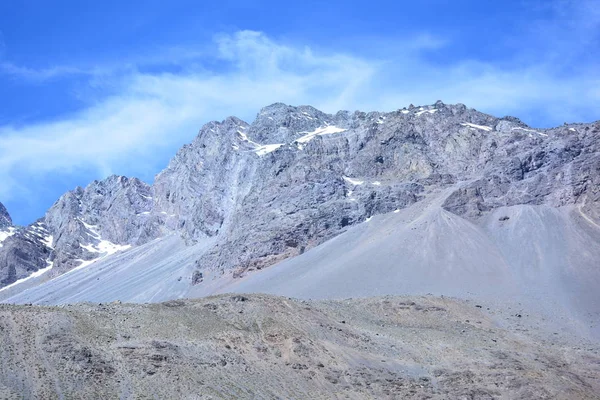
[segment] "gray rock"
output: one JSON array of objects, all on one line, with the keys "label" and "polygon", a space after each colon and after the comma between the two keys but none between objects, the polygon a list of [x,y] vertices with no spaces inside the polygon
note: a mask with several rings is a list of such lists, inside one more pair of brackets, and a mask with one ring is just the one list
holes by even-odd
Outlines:
[{"label": "gray rock", "polygon": [[9,227],[12,226],[12,220],[8,212],[5,207],[1,202],[0,205],[0,229],[4,229]]},{"label": "gray rock", "polygon": [[[406,108],[387,113],[363,112],[327,114],[308,106],[294,107],[279,103],[263,108],[251,125],[235,117],[204,125],[191,143],[182,147],[150,186],[134,178],[113,176],[65,194],[50,208],[41,222],[53,237],[52,244],[46,250],[54,264],[52,274],[56,275],[127,246],[136,246],[172,233],[180,234],[189,245],[209,240],[212,246],[198,254],[195,265],[200,271],[233,272],[239,277],[247,270],[263,268],[322,243],[374,215],[400,209],[419,201],[430,191],[448,187],[455,187],[442,207],[464,217],[476,219],[498,207],[522,204],[559,206],[577,203],[593,221],[599,221],[600,180],[599,123],[570,125],[544,130],[530,128],[514,117],[497,118],[460,105],[447,105],[439,101],[430,106]],[[20,274],[6,273],[11,267],[4,261],[0,265],[5,277],[4,285]],[[35,266],[22,264],[18,271],[35,271]],[[2,253],[9,250],[0,247],[0,259],[6,260]],[[37,252],[36,260],[47,254]]]},{"label": "gray rock", "polygon": [[84,189],[79,187],[61,197],[46,213],[44,220],[54,237],[53,247],[56,255],[53,274],[58,274],[80,265],[83,260],[95,259],[128,245],[138,245],[161,236],[165,231],[164,226],[166,218],[163,214],[153,212],[152,188],[138,179],[113,175],[101,181],[94,181]]},{"label": "gray rock", "polygon": [[47,245],[51,237],[43,222],[39,221],[29,227],[16,229],[13,234],[4,240],[0,249],[0,287],[8,285],[20,279],[26,278],[32,274],[42,269],[48,268],[52,265],[53,253],[51,246]]}]

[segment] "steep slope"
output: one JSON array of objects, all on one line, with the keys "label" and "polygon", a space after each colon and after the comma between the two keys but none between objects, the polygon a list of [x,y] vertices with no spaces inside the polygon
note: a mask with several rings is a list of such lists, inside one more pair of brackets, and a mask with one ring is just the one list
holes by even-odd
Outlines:
[{"label": "steep slope", "polygon": [[112,176],[102,181],[95,181],[85,188],[78,188],[65,194],[49,209],[44,217],[27,227],[15,228],[12,236],[6,240],[0,252],[0,286],[12,285],[29,277],[44,276],[36,281],[43,281],[59,275],[77,267],[88,265],[92,262],[128,248],[132,245],[139,245],[165,234],[169,230],[163,227],[166,217],[159,213],[151,213],[152,207],[151,187],[135,178],[131,179],[119,176]]},{"label": "steep slope", "polygon": [[29,286],[28,290],[23,291],[12,288],[0,290],[0,299],[10,298],[9,302],[45,304],[62,304],[86,301],[109,302],[116,300],[139,303],[164,301],[170,299],[186,297],[189,291],[195,260],[212,244],[210,240],[187,247],[182,237],[173,234],[149,242],[113,256],[98,260],[92,264],[76,268],[39,286]]},{"label": "steep slope", "polygon": [[[521,205],[499,208],[473,223],[447,211],[439,206],[446,199],[444,193],[394,213],[378,216],[297,257],[290,259],[270,268],[233,281],[220,288],[216,292],[267,293],[310,299],[365,297],[376,295],[421,294],[429,293],[475,299],[488,304],[509,304],[547,319],[549,329],[565,326],[581,335],[600,338],[600,272],[597,264],[600,259],[600,228],[592,223],[576,208]],[[191,293],[198,296],[215,292],[197,287]]]},{"label": "steep slope", "polygon": [[[203,250],[191,251],[183,266],[170,257],[173,269],[190,273],[181,280],[198,283],[190,293],[212,291],[227,281],[300,254],[331,239],[372,217],[417,204],[439,189],[448,195],[429,218],[433,229],[428,235],[478,237],[470,260],[466,254],[445,254],[443,241],[436,250],[442,256],[459,260],[475,268],[476,257],[494,258],[488,269],[500,279],[513,279],[512,267],[491,235],[483,233],[481,220],[500,207],[527,204],[556,208],[576,205],[593,223],[599,223],[600,124],[576,124],[545,130],[531,129],[514,117],[497,118],[460,105],[448,105],[438,102],[431,106],[411,107],[387,113],[340,112],[328,115],[308,106],[292,107],[278,103],[262,109],[252,125],[233,117],[204,125],[192,143],[183,147],[151,187],[135,179],[112,177],[65,194],[37,224],[23,229],[32,236],[34,232],[47,232],[27,253],[35,255],[30,263],[4,256],[11,242],[13,251],[25,247],[23,235],[14,234],[0,251],[2,286],[53,265],[45,280],[73,268],[100,268],[122,257],[116,253],[173,234],[183,237],[185,244]],[[128,276],[141,276],[144,272],[141,264],[124,262],[120,268],[131,268]],[[433,258],[417,258],[410,264],[420,271],[422,263],[432,263]],[[160,241],[156,245],[167,249],[169,240]],[[588,268],[585,260],[580,268]]]},{"label": "steep slope", "polygon": [[516,326],[508,329],[498,328],[496,319],[470,303],[447,298],[421,297],[394,297],[312,302],[262,295],[246,296],[218,296],[194,301],[180,300],[151,305],[117,304],[99,305],[81,304],[59,307],[0,306],[0,398],[192,398],[225,399],[373,398],[484,399],[500,398],[595,399],[600,391],[600,360],[597,347],[583,344],[568,348],[555,339],[540,339]]}]

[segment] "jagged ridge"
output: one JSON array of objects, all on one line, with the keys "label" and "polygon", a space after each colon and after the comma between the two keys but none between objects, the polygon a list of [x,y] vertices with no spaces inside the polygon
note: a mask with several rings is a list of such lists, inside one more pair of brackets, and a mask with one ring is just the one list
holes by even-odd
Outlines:
[{"label": "jagged ridge", "polygon": [[[6,239],[0,254],[0,285],[7,285],[53,264],[46,277],[52,277],[105,256],[121,246],[139,245],[174,232],[180,234],[189,245],[211,238],[215,245],[198,254],[197,268],[202,271],[242,271],[264,267],[298,254],[339,234],[349,227],[374,215],[403,208],[418,201],[431,190],[460,183],[444,205],[447,210],[472,219],[502,205],[527,204],[548,204],[552,206],[580,203],[592,220],[598,218],[599,183],[598,124],[579,124],[544,130],[532,129],[513,117],[497,118],[460,105],[448,105],[439,102],[431,106],[405,108],[389,113],[339,112],[332,116],[308,106],[293,107],[278,103],[262,109],[253,123],[249,124],[234,117],[206,124],[192,143],[183,147],[150,186],[136,179],[114,176],[67,193],[55,203],[41,220]],[[35,239],[36,226],[48,234]],[[27,260],[16,256],[23,251],[30,255]]]}]

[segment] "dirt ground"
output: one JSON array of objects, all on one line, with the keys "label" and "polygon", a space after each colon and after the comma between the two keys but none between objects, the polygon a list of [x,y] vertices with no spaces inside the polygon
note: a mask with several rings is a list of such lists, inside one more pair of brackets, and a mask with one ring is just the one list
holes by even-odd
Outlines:
[{"label": "dirt ground", "polygon": [[0,305],[0,398],[15,399],[321,399],[587,399],[600,398],[600,346],[574,340],[570,343],[553,340],[553,336],[514,328],[504,322],[501,326],[487,309],[472,302],[431,296],[415,297],[384,297],[335,301],[308,301],[265,295],[221,295],[195,300],[178,300],[157,304],[79,304],[57,307]]}]

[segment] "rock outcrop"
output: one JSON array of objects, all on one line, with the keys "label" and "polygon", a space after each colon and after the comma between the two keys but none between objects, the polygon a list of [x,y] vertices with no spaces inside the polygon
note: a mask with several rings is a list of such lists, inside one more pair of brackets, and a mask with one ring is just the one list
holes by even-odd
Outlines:
[{"label": "rock outcrop", "polygon": [[11,226],[12,226],[12,220],[8,212],[5,207],[1,202],[0,205],[0,229],[5,229]]}]

